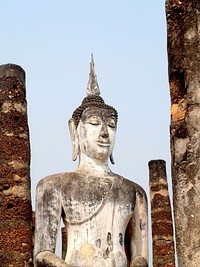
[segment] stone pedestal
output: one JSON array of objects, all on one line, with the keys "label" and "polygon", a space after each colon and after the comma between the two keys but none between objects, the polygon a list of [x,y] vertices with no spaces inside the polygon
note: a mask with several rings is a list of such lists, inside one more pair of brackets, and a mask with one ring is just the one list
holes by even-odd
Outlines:
[{"label": "stone pedestal", "polygon": [[31,227],[32,221],[32,213],[30,191],[30,155],[29,132],[27,120],[27,110],[25,84],[25,73],[21,67],[16,65],[9,64],[0,66],[0,267],[20,267],[31,266],[32,256],[32,231]]},{"label": "stone pedestal", "polygon": [[166,7],[168,44],[169,78],[171,101],[171,144],[172,166],[173,193],[174,211],[176,230],[176,237],[178,261],[180,267],[195,267],[199,266],[200,252],[199,246],[200,242],[200,183],[200,93],[200,0],[191,1],[187,0],[166,0]]}]

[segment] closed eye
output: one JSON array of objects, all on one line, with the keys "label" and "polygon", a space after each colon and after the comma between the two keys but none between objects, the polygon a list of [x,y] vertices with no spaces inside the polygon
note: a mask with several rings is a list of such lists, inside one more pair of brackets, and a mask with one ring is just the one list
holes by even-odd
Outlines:
[{"label": "closed eye", "polygon": [[87,120],[87,124],[88,123],[92,125],[100,125],[101,124],[101,120],[97,117],[96,116],[92,116]]},{"label": "closed eye", "polygon": [[107,125],[112,128],[116,128],[116,120],[113,118],[109,118],[107,121]]}]

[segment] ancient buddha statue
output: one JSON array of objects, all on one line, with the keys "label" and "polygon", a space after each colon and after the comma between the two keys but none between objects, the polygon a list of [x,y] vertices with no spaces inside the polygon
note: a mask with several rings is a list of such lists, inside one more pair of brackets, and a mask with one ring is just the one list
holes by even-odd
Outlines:
[{"label": "ancient buddha statue", "polygon": [[[35,249],[34,253],[36,266],[59,267],[148,267],[147,216],[147,201],[145,192],[139,185],[123,177],[112,172],[108,165],[108,159],[114,164],[112,155],[114,144],[118,115],[116,110],[112,107],[106,104],[99,94],[100,94],[92,58],[90,65],[90,71],[89,80],[87,88],[87,97],[85,97],[80,107],[75,110],[69,122],[69,126],[73,149],[73,161],[79,156],[79,163],[77,171],[57,174],[46,177],[40,181],[37,187],[36,204],[36,218]],[[61,219],[62,217],[67,233],[67,253],[63,260],[55,254],[56,241]]]}]

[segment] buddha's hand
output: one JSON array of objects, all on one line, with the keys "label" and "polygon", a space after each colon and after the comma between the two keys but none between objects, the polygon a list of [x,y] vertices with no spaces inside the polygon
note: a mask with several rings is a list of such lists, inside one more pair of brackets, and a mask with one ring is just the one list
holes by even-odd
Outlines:
[{"label": "buddha's hand", "polygon": [[73,266],[69,265],[59,257],[53,253],[49,251],[41,251],[37,256],[35,262],[37,267],[71,267]]},{"label": "buddha's hand", "polygon": [[148,265],[145,259],[141,256],[136,256],[131,259],[130,267],[148,267]]}]

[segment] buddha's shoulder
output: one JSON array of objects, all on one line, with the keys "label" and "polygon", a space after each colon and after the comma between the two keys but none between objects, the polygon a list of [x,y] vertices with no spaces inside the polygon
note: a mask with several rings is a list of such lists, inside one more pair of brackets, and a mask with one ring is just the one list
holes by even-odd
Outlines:
[{"label": "buddha's shoulder", "polygon": [[41,179],[38,184],[37,187],[45,187],[47,188],[49,186],[58,186],[63,184],[70,183],[70,181],[74,180],[75,179],[79,179],[78,174],[75,172],[68,172],[64,173],[60,173],[47,176]]},{"label": "buddha's shoulder", "polygon": [[121,176],[123,180],[123,187],[127,189],[128,190],[133,190],[137,193],[141,195],[144,195],[146,198],[146,193],[144,189],[138,184],[128,179]]}]

